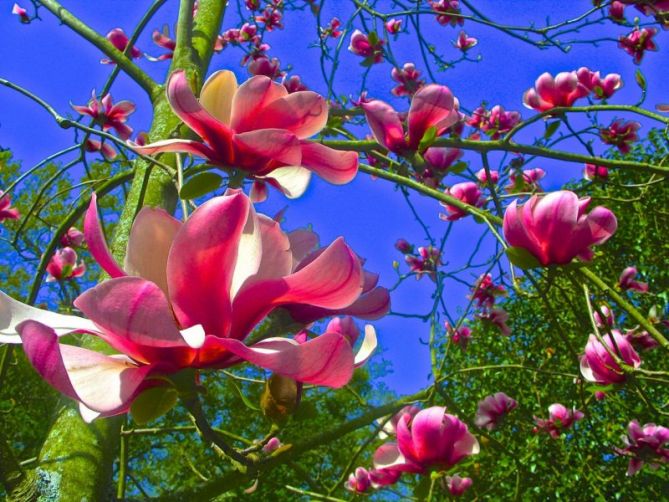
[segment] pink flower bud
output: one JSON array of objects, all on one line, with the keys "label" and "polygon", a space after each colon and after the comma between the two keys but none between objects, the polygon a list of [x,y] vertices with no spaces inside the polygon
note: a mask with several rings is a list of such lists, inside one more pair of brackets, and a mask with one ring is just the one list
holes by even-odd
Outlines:
[{"label": "pink flower bud", "polygon": [[46,282],[58,281],[72,279],[82,276],[86,270],[85,264],[81,262],[77,264],[77,253],[69,246],[55,252],[48,264],[46,268],[49,275]]},{"label": "pink flower bud", "polygon": [[[476,177],[481,184],[488,184],[488,177],[486,172],[484,168],[483,168],[476,173]],[[490,181],[493,185],[498,183],[499,179],[499,172],[496,170],[490,170]]]},{"label": "pink flower bud", "polygon": [[459,6],[459,0],[432,0],[429,2],[431,9],[437,14],[436,18],[438,23],[441,25],[445,25],[450,24],[451,26],[462,25],[464,24],[464,19],[460,16],[461,12]]},{"label": "pink flower bud", "polygon": [[626,379],[626,374],[611,354],[614,354],[628,366],[635,368],[641,366],[641,359],[632,346],[629,340],[617,330],[612,330],[610,334],[603,334],[604,345],[595,335],[590,335],[585,348],[585,353],[581,360],[581,373],[587,381],[604,384],[623,383]]},{"label": "pink flower bud", "polygon": [[366,35],[359,30],[355,30],[352,35],[348,49],[353,53],[366,59],[371,64],[381,63],[383,59],[383,47],[385,44],[384,40],[379,39],[377,35],[370,36]]},{"label": "pink flower bud", "polygon": [[466,52],[473,47],[479,43],[477,39],[473,37],[469,37],[463,29],[460,33],[455,43],[454,42],[455,47],[462,51],[462,52]]},{"label": "pink flower bud", "polygon": [[584,170],[584,179],[592,181],[600,181],[608,179],[608,168],[604,166],[599,166],[594,164],[586,163]]},{"label": "pink flower bud", "polygon": [[445,480],[449,493],[454,496],[460,496],[464,494],[471,486],[473,482],[471,478],[467,477],[462,478],[457,473],[452,476],[446,476]]},{"label": "pink flower bud", "polygon": [[395,244],[395,248],[399,251],[404,254],[413,253],[414,247],[414,246],[404,239],[398,239]]},{"label": "pink flower bud", "polygon": [[[121,28],[115,28],[108,33],[106,37],[118,51],[124,52],[129,44],[129,39]],[[131,59],[135,59],[141,57],[142,53],[141,50],[133,46],[127,55]],[[115,64],[114,60],[103,58],[100,62],[104,64]]]},{"label": "pink flower bud", "polygon": [[345,488],[350,491],[358,493],[363,493],[367,491],[371,486],[371,480],[368,471],[362,467],[357,467],[354,473],[350,474],[349,478],[345,484]]},{"label": "pink flower bud", "polygon": [[64,247],[79,247],[83,244],[84,240],[84,234],[79,230],[75,227],[70,227],[66,233],[62,236],[60,240],[60,244]]},{"label": "pink flower bud", "polygon": [[[485,202],[480,189],[476,183],[472,182],[463,182],[455,185],[445,191],[446,194],[450,195],[467,204],[476,207],[482,207]],[[470,215],[468,212],[456,206],[441,202],[440,204],[445,207],[448,215],[440,214],[440,218],[449,221],[454,221]]]},{"label": "pink flower bud", "polygon": [[572,427],[574,423],[581,420],[584,416],[582,412],[574,408],[570,410],[560,403],[555,403],[548,407],[549,413],[549,419],[534,418],[536,425],[535,432],[543,431],[548,433],[552,438],[558,438],[563,431]]},{"label": "pink flower bud", "polygon": [[18,209],[11,207],[11,200],[9,195],[0,190],[0,222],[9,219],[13,219],[15,220],[20,218],[20,213]]},{"label": "pink flower bud", "polygon": [[604,317],[600,316],[599,312],[595,310],[593,314],[593,318],[597,327],[602,328],[607,327],[612,327],[615,322],[614,315],[607,305],[602,305],[599,309],[602,313]]},{"label": "pink flower bud", "polygon": [[336,317],[331,320],[327,326],[326,332],[333,332],[341,334],[348,340],[351,345],[354,345],[360,335],[360,331],[351,316],[345,316],[343,317]]},{"label": "pink flower bud", "polygon": [[273,452],[282,446],[282,444],[280,440],[276,437],[272,437],[263,447],[262,450],[265,454],[269,454]]},{"label": "pink flower bud", "polygon": [[398,34],[401,29],[402,20],[398,19],[390,19],[384,24],[386,31],[390,34]]},{"label": "pink flower bud", "polygon": [[19,16],[19,19],[21,23],[25,24],[29,24],[31,21],[26,9],[20,6],[16,3],[13,6],[12,10],[12,14]]}]

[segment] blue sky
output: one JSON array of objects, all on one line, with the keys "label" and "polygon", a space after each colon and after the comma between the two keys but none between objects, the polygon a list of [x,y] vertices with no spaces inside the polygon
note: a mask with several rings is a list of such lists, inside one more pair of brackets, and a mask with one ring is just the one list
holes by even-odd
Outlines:
[{"label": "blue sky", "polygon": [[[566,55],[555,49],[540,50],[483,25],[467,22],[463,29],[480,41],[470,54],[481,59],[478,63],[465,62],[436,75],[437,83],[449,86],[465,109],[473,109],[483,101],[521,111],[525,119],[533,114],[522,107],[522,94],[542,72],[572,71],[584,65],[604,73],[620,73],[626,85],[610,102],[624,104],[637,102],[639,94],[630,57],[610,41],[595,45],[575,45]],[[275,192],[258,210],[271,215],[288,204],[286,229],[312,224],[324,244],[343,234],[354,249],[367,259],[367,268],[381,273],[381,284],[392,285],[395,277],[391,261],[402,259],[392,246],[399,236],[422,246],[424,233],[392,184],[362,175],[345,187],[334,187],[315,178],[306,194],[297,201],[288,201]],[[0,29],[4,35],[0,50],[0,75],[36,93],[64,114],[71,113],[70,103],[85,104],[93,88],[101,88],[112,67],[99,64],[100,52],[60,25],[45,9],[41,15],[44,21],[22,26],[10,12],[12,2],[2,2]],[[60,130],[40,107],[6,88],[0,88],[0,147],[10,148],[26,169],[49,154],[73,144],[71,132]],[[425,382],[429,371],[429,354],[418,338],[428,339],[428,326],[418,321],[391,317],[376,323],[385,355],[393,364],[395,373],[388,381],[400,393],[419,389]],[[317,24],[309,9],[285,13],[285,29],[267,34],[271,55],[294,67],[290,74],[299,74],[312,90],[326,92],[320,77]],[[476,7],[499,23],[522,25],[562,20],[580,14],[591,6],[591,1],[556,2],[552,0],[531,0],[507,2],[477,0]],[[129,33],[150,2],[129,0],[65,1],[64,5],[102,34],[120,26]],[[466,261],[482,229],[469,218],[455,223],[444,255],[451,268]],[[660,52],[647,54],[641,67],[649,83],[647,108],[669,100],[666,78],[669,60]],[[429,307],[432,284],[426,277],[418,282],[410,280],[393,295],[393,311],[424,313]],[[147,130],[152,116],[148,100],[131,80],[121,75],[111,92],[115,100],[130,99],[139,105],[130,122],[136,131]],[[360,59],[344,49],[349,43],[347,34],[335,85],[338,94],[357,97],[364,68],[359,65]],[[422,33],[448,60],[456,59],[459,53],[452,45],[460,29],[438,25],[432,16],[424,16],[421,21]],[[367,78],[368,95],[390,101],[400,109],[408,108],[406,101],[391,96],[390,64],[374,65]],[[544,189],[556,189],[566,180],[580,177],[583,166],[548,160],[529,165],[548,171]],[[171,0],[164,6],[139,41],[138,48],[155,56],[163,51],[150,40],[152,30],[168,23],[173,31],[178,2]],[[397,63],[412,62],[425,71],[411,29],[391,44]],[[410,198],[437,238],[446,230],[446,224],[438,219],[439,204],[415,194]],[[231,47],[213,58],[211,71],[227,68],[236,72],[240,80],[247,78],[246,70],[238,65],[242,53]],[[586,29],[580,36],[610,40],[630,30],[609,22]],[[350,2],[326,1],[322,19],[324,25],[336,14],[346,25],[351,13]],[[466,289],[451,280],[446,286],[445,299],[452,313],[465,303]],[[169,64],[142,60],[138,63],[159,81],[163,80]],[[222,29],[237,26],[239,19],[236,8],[230,8]],[[391,12],[393,1],[376,2],[378,11]],[[662,48],[669,44],[668,32],[660,32],[656,40]],[[462,277],[472,283],[478,272],[465,273]],[[358,17],[349,24],[353,29],[363,27]],[[632,20],[637,11],[628,7],[628,19]],[[466,156],[477,171],[476,157]],[[604,151],[603,145],[595,144],[596,152]]]}]

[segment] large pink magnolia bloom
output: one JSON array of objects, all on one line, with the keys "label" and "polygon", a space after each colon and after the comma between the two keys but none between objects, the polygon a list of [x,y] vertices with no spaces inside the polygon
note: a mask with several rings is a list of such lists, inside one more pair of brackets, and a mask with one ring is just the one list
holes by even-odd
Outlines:
[{"label": "large pink magnolia bloom", "polygon": [[563,431],[572,427],[576,422],[581,420],[584,416],[583,412],[574,408],[570,410],[560,403],[554,403],[548,407],[549,415],[549,419],[542,419],[534,417],[536,425],[534,432],[545,431],[554,439],[558,438]]},{"label": "large pink magnolia bloom", "polygon": [[447,87],[439,85],[432,84],[420,88],[413,96],[407,118],[407,136],[399,113],[388,104],[380,100],[361,100],[360,105],[364,112],[372,133],[377,142],[392,152],[401,153],[417,150],[421,141],[428,130],[432,127],[436,129],[436,136],[440,136],[461,119],[457,101]]},{"label": "large pink magnolia bloom", "polygon": [[578,99],[587,96],[591,91],[581,83],[576,71],[559,73],[554,77],[546,72],[539,76],[535,83],[535,87],[527,90],[523,96],[523,102],[526,107],[532,109],[542,112],[549,110],[555,107],[570,107]]},{"label": "large pink magnolia bloom", "polygon": [[615,354],[627,365],[637,369],[641,364],[641,359],[629,340],[617,330],[611,330],[615,343],[611,340],[611,336],[607,334],[603,336],[604,344],[594,335],[590,335],[585,348],[585,353],[581,360],[580,367],[581,373],[587,381],[604,384],[623,383],[626,379],[626,374],[611,354]]},{"label": "large pink magnolia bloom", "polygon": [[378,448],[374,455],[374,464],[377,469],[391,469],[400,471],[421,473],[433,466],[445,469],[454,465],[466,457],[479,452],[479,444],[477,440],[468,430],[467,425],[456,417],[446,413],[446,408],[436,406],[420,411],[414,416],[405,413],[397,425],[397,442],[387,443]]},{"label": "large pink magnolia bloom", "polygon": [[20,213],[18,209],[11,207],[11,201],[10,197],[0,190],[0,223],[4,220],[11,219],[20,219]]},{"label": "large pink magnolia bloom", "polygon": [[652,469],[658,469],[660,463],[669,463],[669,428],[657,425],[653,423],[647,423],[642,427],[637,420],[632,420],[628,426],[628,437],[623,436],[624,448],[614,448],[618,454],[630,457],[627,473],[627,477],[635,474],[643,467],[644,463],[649,462]]},{"label": "large pink magnolia bloom", "polygon": [[306,190],[312,171],[333,184],[346,184],[356,176],[359,156],[355,152],[337,151],[306,139],[320,132],[327,122],[328,110],[325,100],[315,92],[303,91],[289,94],[285,87],[265,76],[254,76],[238,87],[233,72],[223,70],[215,73],[205,82],[198,101],[191,90],[184,71],[175,71],[167,82],[167,98],[176,115],[204,141],[169,139],[142,146],[132,143],[134,149],[143,154],[170,152],[186,152],[204,158],[213,165],[244,170],[253,178],[265,180],[281,189],[289,198],[298,197]]},{"label": "large pink magnolia bloom", "polygon": [[606,242],[617,230],[617,221],[614,214],[606,208],[598,206],[588,213],[586,211],[590,201],[589,197],[579,199],[575,193],[568,191],[556,191],[543,196],[533,195],[524,205],[518,205],[515,199],[506,210],[503,223],[503,233],[509,245],[526,249],[544,266],[569,264],[576,256],[585,261],[592,259],[594,253],[591,247]]},{"label": "large pink magnolia bloom", "polygon": [[[88,417],[108,416],[126,412],[134,398],[145,388],[162,384],[153,377],[173,373],[185,368],[225,368],[244,360],[300,382],[339,387],[350,381],[356,360],[347,336],[332,330],[301,344],[289,338],[266,338],[249,347],[243,342],[257,324],[278,306],[304,304],[326,309],[343,309],[357,300],[363,291],[364,274],[359,259],[340,237],[299,271],[294,272],[290,240],[273,219],[256,214],[248,198],[238,190],[228,195],[214,198],[201,205],[184,224],[160,209],[142,208],[131,229],[124,268],[115,262],[105,244],[94,198],[83,222],[90,253],[112,278],[81,294],[73,303],[88,319],[40,311],[0,295],[0,341],[22,341],[28,359],[47,382],[66,395],[80,402]],[[58,343],[58,335],[80,331],[100,337],[120,354],[111,356]],[[366,339],[362,344],[366,353],[375,344]],[[371,325],[366,331],[366,338],[376,338]]]},{"label": "large pink magnolia bloom", "polygon": [[479,427],[491,430],[498,426],[502,419],[511,411],[517,407],[517,401],[511,398],[503,392],[498,392],[479,401],[474,423]]}]

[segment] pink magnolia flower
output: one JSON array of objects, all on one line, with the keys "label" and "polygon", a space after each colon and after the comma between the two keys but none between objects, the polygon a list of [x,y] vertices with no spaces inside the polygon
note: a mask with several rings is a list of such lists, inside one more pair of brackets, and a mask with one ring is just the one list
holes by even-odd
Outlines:
[{"label": "pink magnolia flower", "polygon": [[540,168],[534,168],[521,171],[519,177],[517,172],[511,172],[509,179],[509,184],[507,188],[508,193],[513,193],[542,190],[538,182],[545,177],[545,171]]},{"label": "pink magnolia flower", "polygon": [[[585,348],[585,353],[581,360],[580,369],[583,376],[587,381],[592,382],[606,384],[623,383],[626,379],[626,374],[611,354],[615,354],[623,363],[637,369],[641,364],[641,359],[628,339],[617,330],[612,330],[611,335],[607,334],[603,335],[604,344],[594,335],[590,335]],[[612,334],[615,344],[611,339]]]},{"label": "pink magnolia flower", "polygon": [[263,453],[268,454],[272,453],[273,452],[282,446],[282,444],[280,440],[276,437],[272,437],[263,447],[262,449]]},{"label": "pink magnolia flower", "polygon": [[622,1],[615,0],[610,4],[608,14],[613,20],[617,22],[624,23],[625,21],[624,13],[625,5]]},{"label": "pink magnolia flower", "polygon": [[367,491],[371,486],[371,481],[369,473],[366,469],[362,467],[357,467],[355,472],[351,474],[345,484],[345,488],[350,491],[358,493],[363,493]]},{"label": "pink magnolia flower", "polygon": [[397,240],[395,244],[395,248],[399,251],[404,254],[410,254],[414,252],[414,246],[407,241],[408,240],[402,239],[401,238]]},{"label": "pink magnolia flower", "polygon": [[401,153],[418,149],[421,141],[428,130],[434,128],[436,137],[440,136],[460,120],[457,101],[447,87],[433,84],[421,88],[414,94],[406,120],[408,137],[405,137],[405,131],[400,114],[385,102],[378,100],[361,100],[360,105],[364,112],[368,123],[376,141],[390,151],[397,153]]},{"label": "pink magnolia flower", "polygon": [[584,413],[574,408],[571,410],[567,409],[563,404],[555,403],[548,407],[549,415],[549,419],[534,418],[536,425],[534,432],[545,431],[553,438],[558,438],[563,431],[572,427],[575,422],[579,421],[584,417]]},{"label": "pink magnolia flower", "polygon": [[454,496],[460,496],[464,494],[471,486],[473,482],[471,478],[467,477],[462,478],[457,473],[452,476],[446,476],[445,480],[449,493]]},{"label": "pink magnolia flower", "polygon": [[609,99],[623,84],[619,74],[609,74],[602,79],[599,71],[593,72],[586,67],[582,67],[576,72],[579,82],[587,89],[594,94],[594,99]]},{"label": "pink magnolia flower", "polygon": [[657,51],[658,47],[652,38],[657,34],[657,29],[653,28],[644,28],[640,29],[637,25],[634,30],[627,35],[619,37],[619,47],[621,48],[631,55],[635,64],[640,64],[641,61],[646,51]]},{"label": "pink magnolia flower", "polygon": [[464,18],[460,17],[461,12],[459,6],[459,0],[432,0],[429,2],[431,9],[437,14],[436,18],[438,23],[441,25],[445,25],[450,24],[451,26],[462,25],[464,24]]},{"label": "pink magnolia flower", "polygon": [[464,350],[467,346],[472,336],[472,332],[470,328],[466,326],[462,325],[457,328],[453,326],[446,320],[445,325],[446,331],[451,340],[456,343]]},{"label": "pink magnolia flower", "polygon": [[593,319],[597,327],[601,328],[614,326],[615,322],[615,317],[611,309],[607,305],[603,305],[598,308],[602,315],[596,310],[593,313]]},{"label": "pink magnolia flower", "polygon": [[418,256],[410,255],[405,255],[405,261],[410,267],[411,272],[415,273],[417,280],[421,279],[424,274],[426,274],[434,281],[436,281],[437,268],[442,264],[441,257],[441,251],[437,248],[430,246],[424,247],[422,246],[418,248]]},{"label": "pink magnolia flower", "polygon": [[389,419],[386,417],[377,420],[378,423],[383,424],[383,426],[377,435],[381,439],[385,439],[391,436],[396,436],[397,425],[401,419],[406,413],[413,417],[420,411],[420,408],[412,405],[406,405]]},{"label": "pink magnolia flower", "polygon": [[641,0],[624,0],[624,3],[632,3],[635,5],[636,9],[648,16],[654,16],[656,22],[661,23],[665,30],[669,27],[669,0],[651,0],[647,1]]},{"label": "pink magnolia flower", "polygon": [[391,469],[370,469],[369,474],[370,479],[373,488],[379,488],[384,486],[388,486],[396,483],[399,479],[401,477],[402,471]]},{"label": "pink magnolia flower", "polygon": [[102,128],[105,132],[111,129],[115,129],[121,139],[125,140],[129,139],[133,129],[126,124],[129,115],[135,111],[135,105],[129,101],[124,100],[113,105],[111,94],[106,94],[99,101],[93,89],[91,99],[87,105],[71,105],[74,110],[83,115],[87,115],[94,119]]},{"label": "pink magnolia flower", "polygon": [[259,23],[263,23],[267,31],[272,31],[276,28],[283,29],[282,19],[283,15],[281,11],[276,6],[268,5],[262,13],[262,14],[255,16],[255,22]]},{"label": "pink magnolia flower", "polygon": [[83,276],[86,270],[86,265],[82,262],[77,263],[77,254],[71,247],[66,247],[55,252],[46,267],[48,274],[47,282],[69,280]]},{"label": "pink magnolia flower", "polygon": [[359,30],[355,30],[352,35],[348,49],[353,53],[364,58],[366,63],[373,64],[379,63],[383,61],[383,47],[386,43],[382,40],[374,33],[369,35],[366,35]]},{"label": "pink magnolia flower", "polygon": [[543,196],[534,195],[524,204],[519,206],[516,199],[506,208],[503,224],[503,233],[510,246],[519,247],[529,251],[543,266],[568,264],[576,257],[586,261],[591,260],[595,254],[591,247],[606,242],[617,230],[617,220],[611,211],[601,206],[596,207],[586,215],[586,211],[590,201],[589,197],[579,199],[575,193],[568,191],[556,191]]},{"label": "pink magnolia flower", "polygon": [[66,233],[61,236],[60,243],[63,247],[81,247],[84,242],[84,234],[80,230],[75,227],[70,227]]},{"label": "pink magnolia flower", "polygon": [[[0,294],[1,311],[10,313],[1,325],[0,340],[10,342],[22,341],[29,361],[49,384],[82,404],[88,418],[125,413],[136,396],[147,388],[162,384],[153,377],[175,373],[184,368],[224,368],[246,361],[300,382],[339,387],[349,382],[356,362],[350,342],[341,333],[330,331],[301,344],[290,338],[265,338],[248,347],[243,341],[273,309],[288,305],[309,305],[330,311],[351,306],[363,293],[364,273],[358,258],[340,237],[298,270],[293,270],[295,248],[291,250],[291,240],[273,219],[255,213],[251,202],[241,191],[230,190],[227,195],[207,200],[183,223],[159,209],[142,208],[132,227],[123,269],[114,260],[105,243],[94,197],[83,224],[90,253],[112,278],[83,293],[73,303],[88,319],[40,311]],[[58,336],[77,331],[100,337],[120,354],[109,356],[81,348],[58,344]],[[373,335],[373,329],[368,329],[365,337]]]},{"label": "pink magnolia flower", "polygon": [[477,315],[482,321],[492,324],[495,328],[499,330],[500,334],[504,336],[511,336],[511,330],[507,323],[509,315],[506,311],[498,307],[494,307],[488,311]]},{"label": "pink magnolia flower", "polygon": [[385,22],[384,25],[385,28],[388,33],[393,35],[399,33],[401,29],[402,21],[401,19],[397,19],[393,18]]},{"label": "pink magnolia flower", "polygon": [[247,9],[253,11],[260,10],[260,0],[245,0],[245,5]]},{"label": "pink magnolia flower", "polygon": [[619,287],[624,290],[631,290],[639,292],[644,293],[648,292],[649,288],[647,283],[642,282],[635,280],[638,273],[637,268],[632,266],[630,267],[626,267],[622,272],[619,278],[618,283]]},{"label": "pink magnolia flower", "polygon": [[511,398],[503,392],[498,392],[489,396],[479,402],[474,422],[479,427],[491,430],[497,427],[505,416],[511,411],[517,407],[517,401]]},{"label": "pink magnolia flower", "polygon": [[289,94],[302,91],[307,91],[308,87],[303,83],[299,75],[293,75],[282,82]]},{"label": "pink magnolia flower", "polygon": [[[129,43],[129,39],[121,28],[114,28],[105,36],[112,44],[115,48],[122,52],[125,51]],[[135,59],[141,57],[141,50],[134,46],[133,45],[127,55],[131,59]],[[104,58],[99,61],[103,64],[115,64],[114,60]]]},{"label": "pink magnolia flower", "polygon": [[20,213],[18,209],[11,207],[11,200],[9,196],[0,190],[0,222],[9,219],[13,219],[15,220],[20,218]]},{"label": "pink magnolia flower", "polygon": [[637,351],[643,351],[652,349],[659,346],[659,343],[646,331],[629,330],[625,335],[628,340]]},{"label": "pink magnolia flower", "polygon": [[97,152],[101,153],[105,160],[109,161],[113,161],[117,156],[117,152],[107,141],[103,142],[90,138],[85,140],[84,149],[90,153]]},{"label": "pink magnolia flower", "polygon": [[608,177],[608,168],[604,166],[600,166],[586,162],[584,170],[584,178],[589,181],[600,180],[606,180]]},{"label": "pink magnolia flower", "polygon": [[425,85],[425,81],[419,78],[420,76],[420,71],[416,69],[414,63],[405,63],[402,69],[395,67],[391,70],[391,78],[399,84],[391,89],[391,93],[396,96],[412,96],[421,88]]},{"label": "pink magnolia flower", "polygon": [[271,79],[277,79],[282,77],[286,74],[280,68],[280,61],[276,58],[270,58],[262,56],[254,59],[249,63],[247,68],[250,74],[255,76],[259,75],[266,76]]},{"label": "pink magnolia flower", "polygon": [[488,309],[493,307],[497,297],[507,295],[504,286],[495,284],[490,273],[485,273],[480,276],[474,285],[472,294],[470,298],[476,301],[479,308]]},{"label": "pink magnolia flower", "polygon": [[166,26],[163,31],[155,30],[152,35],[153,42],[158,46],[168,51],[156,57],[146,56],[150,61],[158,61],[169,60],[173,58],[173,54],[176,47],[176,40],[170,37],[169,30]]},{"label": "pink magnolia flower", "polygon": [[478,41],[475,37],[470,37],[466,34],[464,30],[462,30],[454,44],[454,46],[463,52],[467,52],[470,49],[477,45]]},{"label": "pink magnolia flower", "polygon": [[457,161],[464,155],[463,151],[457,148],[441,147],[429,147],[424,154],[424,158],[429,165],[432,171],[438,171],[442,176],[446,174],[445,172]]},{"label": "pink magnolia flower", "polygon": [[[475,182],[462,182],[454,185],[446,190],[445,193],[471,206],[477,207],[481,207],[485,204],[485,200],[479,187]],[[467,211],[444,202],[439,202],[445,208],[448,215],[440,214],[441,219],[449,221],[455,221],[469,215]]]},{"label": "pink magnolia flower", "polygon": [[[481,184],[487,184],[489,180],[486,172],[484,168],[480,169],[475,175]],[[499,183],[499,172],[496,170],[490,170],[490,181],[493,185]]]},{"label": "pink magnolia flower", "polygon": [[632,143],[638,140],[638,136],[637,132],[641,126],[640,122],[632,121],[625,121],[621,119],[616,119],[606,128],[600,129],[600,139],[606,144],[616,146],[620,152],[625,154],[630,152]]},{"label": "pink magnolia flower", "polygon": [[526,107],[532,109],[542,112],[549,110],[555,107],[570,107],[578,99],[587,96],[590,91],[579,81],[576,71],[558,73],[554,79],[547,71],[538,77],[535,83],[535,87],[527,90],[523,96],[523,102]]},{"label": "pink magnolia flower", "polygon": [[21,23],[28,24],[31,22],[30,18],[26,9],[22,7],[18,4],[14,3],[12,10],[12,14],[16,15],[18,16]]},{"label": "pink magnolia flower", "polygon": [[489,112],[482,106],[478,107],[467,121],[467,124],[481,130],[493,140],[499,139],[501,135],[510,131],[521,121],[520,113],[515,111],[505,111],[501,105],[495,105]]},{"label": "pink magnolia flower", "polygon": [[443,469],[450,468],[468,456],[479,453],[479,444],[477,440],[468,430],[467,425],[453,415],[447,414],[445,407],[434,406],[420,411],[414,417],[406,413],[399,421],[397,427],[397,441],[384,444],[377,449],[374,455],[374,466],[378,469],[390,469],[408,472],[422,473],[432,466]]},{"label": "pink magnolia flower", "polygon": [[658,426],[653,423],[648,423],[641,427],[637,420],[632,420],[628,426],[628,437],[623,436],[622,440],[624,444],[624,448],[615,448],[616,452],[621,455],[630,457],[627,473],[627,477],[636,474],[643,466],[647,461],[652,469],[657,469],[661,463],[669,463],[669,428]]},{"label": "pink magnolia flower", "polygon": [[132,145],[138,153],[149,154],[178,151],[191,153],[216,166],[241,168],[251,177],[265,181],[280,189],[290,198],[298,197],[306,190],[312,171],[333,184],[345,184],[357,175],[358,153],[337,151],[305,139],[321,131],[327,122],[328,112],[326,101],[313,91],[303,91],[289,94],[284,86],[264,76],[253,77],[238,87],[234,73],[224,70],[214,74],[205,82],[199,100],[193,95],[183,71],[176,71],[170,76],[167,87],[168,100],[174,111],[203,141],[180,139],[169,139],[142,146]]},{"label": "pink magnolia flower", "polygon": [[331,36],[334,39],[338,38],[343,32],[339,29],[341,25],[341,21],[336,17],[332,18],[327,27],[324,28],[320,27],[321,35],[321,39],[326,39]]}]

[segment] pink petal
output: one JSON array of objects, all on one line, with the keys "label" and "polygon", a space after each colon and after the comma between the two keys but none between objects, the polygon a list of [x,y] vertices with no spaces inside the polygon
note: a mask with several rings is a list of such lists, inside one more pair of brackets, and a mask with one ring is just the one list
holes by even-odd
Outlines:
[{"label": "pink petal", "polygon": [[408,462],[406,458],[403,456],[395,442],[389,442],[378,447],[373,456],[373,461],[375,469],[389,469],[404,472],[422,472],[422,468],[415,464]]},{"label": "pink petal", "polygon": [[348,315],[367,320],[376,320],[386,315],[390,309],[390,299],[388,289],[379,287],[361,295],[358,300],[346,307],[339,309],[327,309],[316,307],[310,305],[292,304],[283,306],[290,314],[293,319],[301,323],[308,324],[323,318],[338,315]]},{"label": "pink petal", "polygon": [[167,294],[167,277],[166,272],[168,255],[173,241],[177,232],[183,224],[163,210],[158,208],[143,207],[137,215],[133,223],[128,241],[124,267],[129,275],[136,275],[155,283]]},{"label": "pink petal", "polygon": [[338,151],[318,143],[306,142],[301,142],[301,165],[316,173],[321,178],[333,184],[339,185],[347,183],[353,180],[357,174],[358,168],[358,156],[357,152],[347,151]]},{"label": "pink petal", "polygon": [[[273,160],[285,165],[300,165],[302,159],[302,155],[299,141],[295,135],[288,131],[277,129],[263,129],[234,135],[233,139],[238,161],[242,163],[242,167],[256,163],[253,159]],[[251,162],[245,162],[245,157],[251,157]],[[264,172],[258,172],[258,174],[267,174]]]},{"label": "pink petal", "polygon": [[229,127],[212,116],[198,101],[191,90],[184,71],[179,69],[171,74],[167,84],[167,97],[176,115],[190,128],[206,141],[208,145],[223,157],[231,158],[231,138],[232,132]]},{"label": "pink petal", "polygon": [[288,130],[301,139],[315,135],[325,127],[328,117],[328,109],[326,101],[317,93],[310,91],[299,91],[275,100],[263,108],[262,112],[246,118],[245,125],[246,130],[275,128]]},{"label": "pink petal", "polygon": [[137,366],[125,358],[113,357],[78,347],[58,344],[56,333],[48,327],[36,321],[27,321],[18,326],[28,360],[42,377],[51,385],[63,394],[84,404],[87,408],[107,416],[123,413],[140,390],[143,382],[153,368],[152,366]]},{"label": "pink petal", "polygon": [[101,337],[114,348],[138,361],[146,363],[158,362],[167,366],[171,369],[188,364],[194,357],[194,353],[183,338],[175,321],[168,301],[162,290],[155,284],[138,277],[126,277],[104,281],[83,293],[74,301],[74,305],[96,324],[102,331]]},{"label": "pink petal", "polygon": [[[248,216],[240,236],[237,251],[236,259],[233,266],[234,271],[230,288],[230,299],[234,298],[236,294],[242,286],[250,278],[256,276],[261,265],[265,250],[260,219],[264,215],[257,215],[252,204],[249,204],[249,209]],[[242,192],[238,189],[234,190],[228,189],[225,196],[232,196]]]},{"label": "pink petal", "polygon": [[84,218],[84,233],[88,248],[90,253],[104,271],[108,273],[112,278],[125,276],[127,274],[120,267],[112,255],[107,245],[98,216],[97,197],[94,192],[91,197],[91,201]]},{"label": "pink petal", "polygon": [[290,242],[290,247],[293,258],[293,267],[304,259],[308,255],[312,253],[318,247],[319,241],[318,235],[314,231],[303,229],[299,229],[288,233],[288,237]]},{"label": "pink petal", "polygon": [[293,257],[290,248],[290,241],[288,236],[281,229],[279,223],[264,215],[258,215],[259,224],[262,241],[262,255],[259,267],[254,275],[250,280],[253,282],[270,279],[275,279],[290,275],[292,268],[292,263]]},{"label": "pink petal", "polygon": [[[416,150],[426,131],[431,127],[447,128],[458,120],[457,113],[453,115],[455,106],[455,102],[452,94],[447,87],[432,84],[421,88],[414,96],[412,100],[408,116],[409,147]],[[446,124],[442,123],[443,120],[451,118],[451,124]]]},{"label": "pink petal", "polygon": [[284,338],[272,338],[261,341],[249,347],[239,340],[231,339],[220,339],[220,344],[237,356],[251,363],[295,380],[316,385],[322,385],[337,388],[347,384],[353,373],[353,354],[350,346],[345,337],[336,333],[326,333],[299,345],[295,340]]},{"label": "pink petal", "polygon": [[203,86],[200,95],[200,102],[206,110],[223,124],[230,125],[232,102],[235,93],[237,89],[237,81],[233,72],[228,70],[220,70],[211,75],[206,81]]},{"label": "pink petal", "polygon": [[232,102],[231,125],[233,130],[239,133],[253,130],[256,118],[263,113],[263,109],[277,99],[287,96],[288,92],[284,86],[273,81],[269,78],[265,76],[255,76],[243,83],[237,90],[233,98]]},{"label": "pink petal", "polygon": [[152,155],[158,153],[180,152],[185,153],[190,153],[206,159],[210,159],[216,161],[218,158],[218,154],[204,143],[198,141],[181,139],[167,139],[144,145],[140,145],[128,140],[128,145],[135,151],[140,154],[147,155]]},{"label": "pink petal", "polygon": [[233,307],[234,316],[232,334],[233,338],[243,338],[266,315],[275,307],[291,303],[299,303],[332,309],[347,307],[358,298],[362,290],[363,276],[359,260],[342,238],[338,238],[313,261],[299,271],[283,278],[256,282],[242,289],[234,300]]},{"label": "pink petal", "polygon": [[377,142],[382,146],[394,152],[400,152],[407,147],[404,135],[404,130],[398,114],[389,104],[379,100],[373,100],[368,102],[360,104],[373,135]]},{"label": "pink petal", "polygon": [[168,260],[167,270],[168,286],[173,309],[181,326],[189,326],[201,323],[207,333],[223,337],[227,336],[231,322],[231,305],[230,292],[240,239],[249,215],[250,203],[247,197],[241,192],[237,192],[232,195],[214,198],[204,203],[194,212],[176,235]]},{"label": "pink petal", "polygon": [[264,178],[270,180],[271,185],[277,185],[280,190],[289,198],[293,199],[301,196],[307,189],[311,176],[311,172],[307,169],[297,166],[285,166],[273,170]]}]

